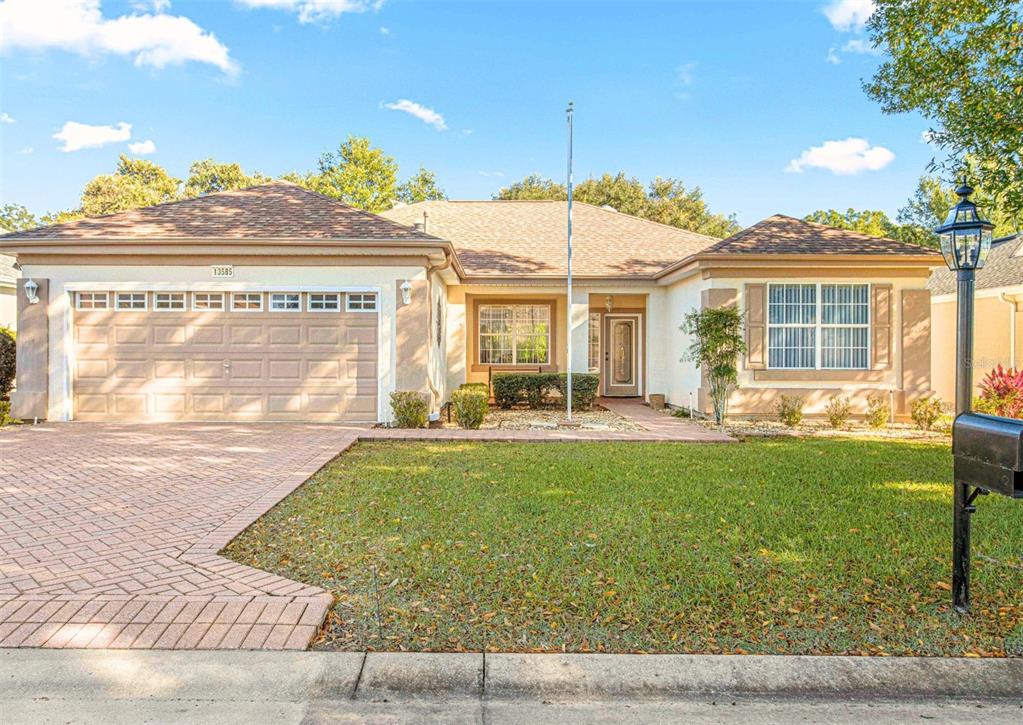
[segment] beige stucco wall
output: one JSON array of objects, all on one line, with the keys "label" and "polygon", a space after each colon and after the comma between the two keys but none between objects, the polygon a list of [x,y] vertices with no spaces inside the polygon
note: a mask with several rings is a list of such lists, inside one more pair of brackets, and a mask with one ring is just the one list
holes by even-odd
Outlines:
[{"label": "beige stucco wall", "polygon": [[[974,356],[974,394],[979,392],[979,384],[985,375],[997,365],[1020,367],[1023,357],[1023,294],[1009,295],[1011,302],[1001,300],[1002,290],[980,290],[975,298]],[[932,332],[931,364],[934,390],[944,401],[953,402],[955,394],[956,300],[954,294],[931,298]],[[1016,311],[1014,320],[1013,307]]]},{"label": "beige stucco wall", "polygon": [[13,329],[17,329],[17,295],[15,287],[12,286],[0,285],[0,327],[7,327]]},{"label": "beige stucco wall", "polygon": [[396,322],[397,286],[402,280],[425,281],[426,267],[416,266],[235,266],[233,278],[213,280],[209,266],[201,265],[138,266],[134,265],[43,265],[27,263],[23,265],[23,277],[49,278],[49,401],[47,417],[52,420],[68,420],[73,417],[71,382],[73,347],[71,343],[71,289],[84,285],[105,289],[132,288],[219,291],[259,290],[302,291],[319,289],[375,291],[379,296],[378,416],[381,421],[391,420],[389,393],[396,389]]}]

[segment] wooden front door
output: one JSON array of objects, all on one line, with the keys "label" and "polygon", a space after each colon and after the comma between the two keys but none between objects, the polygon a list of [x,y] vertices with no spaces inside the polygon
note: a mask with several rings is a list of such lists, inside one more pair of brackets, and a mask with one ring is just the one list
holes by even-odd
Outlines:
[{"label": "wooden front door", "polygon": [[641,395],[641,316],[637,314],[606,314],[604,320],[604,329],[603,394],[607,396],[629,397]]}]

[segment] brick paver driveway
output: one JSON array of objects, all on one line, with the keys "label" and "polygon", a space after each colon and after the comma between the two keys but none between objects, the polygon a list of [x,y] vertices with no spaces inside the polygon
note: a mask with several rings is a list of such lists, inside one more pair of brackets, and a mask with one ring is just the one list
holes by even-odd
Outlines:
[{"label": "brick paver driveway", "polygon": [[323,590],[230,562],[215,552],[357,438],[358,428],[313,424],[235,425],[227,424],[121,425],[71,424],[8,428],[0,431],[0,646],[188,648],[305,648],[314,636],[332,601]]}]

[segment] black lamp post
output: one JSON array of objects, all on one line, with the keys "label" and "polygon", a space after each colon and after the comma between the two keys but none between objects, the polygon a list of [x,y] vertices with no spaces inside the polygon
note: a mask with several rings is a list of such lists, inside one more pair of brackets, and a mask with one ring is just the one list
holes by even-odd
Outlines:
[{"label": "black lamp post", "polygon": [[[950,212],[945,223],[934,231],[939,234],[941,251],[949,268],[957,273],[957,333],[956,354],[957,358],[955,411],[957,416],[970,412],[972,395],[972,361],[975,282],[975,270],[983,266],[991,245],[993,225],[979,216],[976,205],[968,198],[974,191],[965,181],[955,190],[961,199]],[[971,492],[971,485],[962,481],[955,480],[954,509],[952,594],[955,611],[966,614],[969,610],[970,530],[970,515],[975,509],[972,502],[978,492]]]}]

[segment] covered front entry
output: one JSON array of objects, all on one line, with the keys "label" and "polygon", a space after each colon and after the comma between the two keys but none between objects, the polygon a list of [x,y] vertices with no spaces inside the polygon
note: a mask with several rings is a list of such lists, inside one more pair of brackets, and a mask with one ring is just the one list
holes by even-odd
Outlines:
[{"label": "covered front entry", "polygon": [[368,293],[175,292],[94,290],[74,292],[72,392],[74,419],[86,421],[119,420],[148,421],[245,421],[268,420],[372,422],[377,418],[378,313],[376,295]]},{"label": "covered front entry", "polygon": [[606,313],[603,317],[603,357],[601,373],[603,395],[610,396],[632,397],[641,395],[642,390],[641,372],[643,368],[642,353],[642,315],[638,313]]}]

